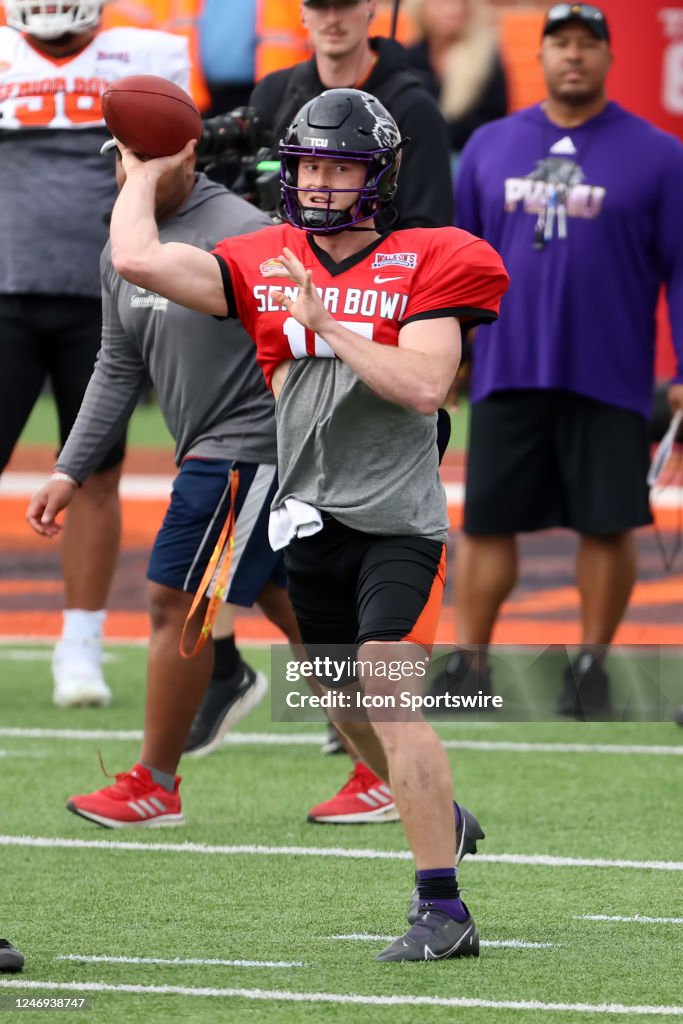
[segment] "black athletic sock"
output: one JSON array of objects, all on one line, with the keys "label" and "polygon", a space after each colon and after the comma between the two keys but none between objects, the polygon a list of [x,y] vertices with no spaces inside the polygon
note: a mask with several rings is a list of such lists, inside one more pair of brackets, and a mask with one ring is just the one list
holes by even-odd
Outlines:
[{"label": "black athletic sock", "polygon": [[230,679],[235,675],[239,667],[241,660],[240,654],[236,647],[234,635],[230,635],[219,639],[214,639],[214,666],[212,679]]}]

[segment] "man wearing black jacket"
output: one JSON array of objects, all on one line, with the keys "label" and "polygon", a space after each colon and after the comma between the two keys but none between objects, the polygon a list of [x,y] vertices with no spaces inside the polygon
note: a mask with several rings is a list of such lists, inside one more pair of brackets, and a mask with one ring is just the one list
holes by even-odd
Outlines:
[{"label": "man wearing black jacket", "polygon": [[[394,215],[378,214],[378,229],[452,226],[454,210],[447,129],[438,107],[410,66],[402,46],[394,40],[368,36],[376,12],[377,0],[302,0],[302,17],[314,54],[310,60],[265,76],[256,86],[248,104],[255,109],[277,143],[301,106],[326,89],[355,87],[375,95],[395,119],[403,139],[409,139],[403,154]],[[377,823],[397,820],[398,816],[390,790],[367,766],[357,760],[348,781],[336,795],[311,809],[307,820],[318,823]]]},{"label": "man wearing black jacket", "polygon": [[393,40],[368,36],[378,0],[302,0],[302,18],[309,35],[314,55],[309,61],[267,75],[255,86],[250,102],[277,142],[300,107],[325,89],[348,87],[360,88],[376,96],[393,116],[404,139],[410,139],[403,154],[403,161],[396,200],[398,215],[394,228],[449,226],[453,224],[454,212],[446,125],[435,103],[416,74],[410,69],[403,47]]}]

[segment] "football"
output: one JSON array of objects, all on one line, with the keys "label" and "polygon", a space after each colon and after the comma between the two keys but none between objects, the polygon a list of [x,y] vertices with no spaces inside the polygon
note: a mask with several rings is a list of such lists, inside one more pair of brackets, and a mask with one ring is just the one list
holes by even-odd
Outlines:
[{"label": "football", "polygon": [[180,151],[190,138],[199,139],[202,132],[201,116],[191,97],[179,86],[161,77],[149,75],[136,75],[122,78],[109,85],[102,95],[103,116],[107,126],[114,136],[137,154],[152,157],[168,156]]}]

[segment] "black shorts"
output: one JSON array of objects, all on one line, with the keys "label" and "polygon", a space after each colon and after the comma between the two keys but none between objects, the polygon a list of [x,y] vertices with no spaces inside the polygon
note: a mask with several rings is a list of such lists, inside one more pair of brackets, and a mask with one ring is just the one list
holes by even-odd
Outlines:
[{"label": "black shorts", "polygon": [[595,536],[614,534],[652,522],[646,478],[649,465],[649,424],[641,415],[564,390],[522,390],[499,392],[473,404],[471,412],[464,518],[464,532],[473,535],[506,535],[555,527],[568,527],[580,533]]},{"label": "black shorts", "polygon": [[[0,472],[4,469],[46,381],[50,380],[58,412],[60,447],[64,445],[78,412],[95,363],[101,340],[101,300],[96,298],[29,295],[2,295],[0,299],[0,464]],[[97,471],[108,469],[120,463],[125,455],[125,432],[101,461]]]},{"label": "black shorts", "polygon": [[322,531],[310,537],[291,541],[285,552],[288,589],[305,645],[358,645],[370,640],[411,641],[427,648],[433,644],[441,607],[445,577],[445,545],[433,540],[412,536],[380,536],[357,532],[324,513]]}]

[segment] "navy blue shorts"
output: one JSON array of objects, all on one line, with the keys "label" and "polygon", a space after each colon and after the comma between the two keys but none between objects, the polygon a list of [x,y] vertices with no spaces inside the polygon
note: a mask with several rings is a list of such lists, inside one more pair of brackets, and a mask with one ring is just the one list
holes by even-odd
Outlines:
[{"label": "navy blue shorts", "polygon": [[277,488],[276,467],[272,465],[237,462],[226,460],[189,458],[184,460],[174,481],[170,503],[150,557],[147,576],[151,581],[173,589],[192,592],[197,590],[228,513],[230,505],[230,470],[234,466],[239,469],[240,481],[236,504],[237,514],[232,562],[225,601],[250,608],[269,581],[286,587],[286,577],[282,554],[273,552],[269,544],[267,529],[271,503]]}]

